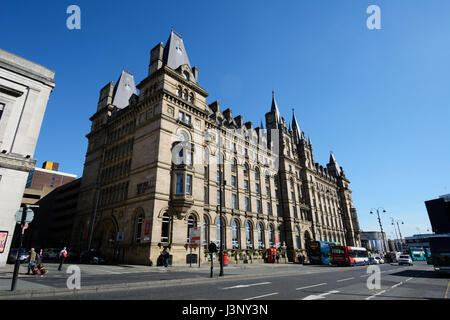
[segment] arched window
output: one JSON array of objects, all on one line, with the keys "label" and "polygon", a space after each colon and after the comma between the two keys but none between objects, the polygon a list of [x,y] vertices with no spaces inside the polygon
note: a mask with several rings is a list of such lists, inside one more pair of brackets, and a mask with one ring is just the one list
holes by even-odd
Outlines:
[{"label": "arched window", "polygon": [[[220,247],[221,233],[220,231],[221,227],[221,223],[223,223],[224,222],[220,220],[222,219],[218,219],[217,221],[216,228],[216,245]],[[224,232],[223,231],[225,237],[225,224],[223,224]],[[225,246],[225,238],[224,236],[223,242],[224,248]]]},{"label": "arched window", "polygon": [[274,238],[273,228],[272,225],[269,224],[268,229],[269,247],[274,247],[275,243]]},{"label": "arched window", "polygon": [[170,223],[170,217],[168,213],[165,213],[162,218],[161,238],[161,242],[164,243],[170,242],[169,241]]},{"label": "arched window", "polygon": [[261,224],[259,222],[257,226],[258,240],[258,249],[263,249],[264,247],[264,243],[263,228]]},{"label": "arched window", "polygon": [[135,241],[136,243],[140,243],[141,239],[142,228],[143,220],[143,214],[141,213],[139,213],[136,218],[135,235]]},{"label": "arched window", "polygon": [[258,168],[255,168],[255,173],[254,171],[255,176],[255,180],[258,181],[260,180],[260,172]]},{"label": "arched window", "polygon": [[204,165],[209,165],[210,163],[210,152],[208,148],[205,148],[203,154],[203,159]]},{"label": "arched window", "polygon": [[231,163],[231,172],[236,172],[237,164],[237,163],[236,159],[233,159]]},{"label": "arched window", "polygon": [[238,249],[239,247],[239,229],[238,224],[236,220],[233,220],[232,223],[232,248],[234,249]]},{"label": "arched window", "polygon": [[194,101],[194,97],[193,93],[190,93],[188,98],[188,102],[192,102],[191,103]]},{"label": "arched window", "polygon": [[191,228],[196,228],[197,226],[197,221],[195,216],[194,215],[190,215],[188,218],[187,229],[187,242],[189,242],[189,233]]},{"label": "arched window", "polygon": [[281,234],[281,225],[279,225],[277,229],[278,239],[279,242],[282,242],[283,240],[281,236],[282,232]]},{"label": "arched window", "polygon": [[247,221],[245,222],[246,238],[246,244],[247,248],[253,248],[252,239],[252,228],[249,222]]},{"label": "arched window", "polygon": [[176,94],[177,96],[181,96],[182,92],[182,90],[181,86],[178,86],[177,89]]},{"label": "arched window", "polygon": [[203,239],[202,241],[203,245],[207,245],[209,242],[209,221],[207,217],[204,217],[203,220],[202,230],[203,232]]},{"label": "arched window", "polygon": [[248,165],[246,164],[244,164],[243,168],[243,172],[245,176],[248,176]]},{"label": "arched window", "polygon": [[188,93],[186,89],[184,90],[183,90],[182,94],[182,98],[186,100],[187,99],[187,95]]},{"label": "arched window", "polygon": [[297,249],[301,249],[300,234],[299,230],[297,226],[295,226],[295,231],[296,247]]},{"label": "arched window", "polygon": [[179,141],[182,142],[186,142],[190,140],[188,133],[183,130],[183,131],[180,132],[179,137]]}]

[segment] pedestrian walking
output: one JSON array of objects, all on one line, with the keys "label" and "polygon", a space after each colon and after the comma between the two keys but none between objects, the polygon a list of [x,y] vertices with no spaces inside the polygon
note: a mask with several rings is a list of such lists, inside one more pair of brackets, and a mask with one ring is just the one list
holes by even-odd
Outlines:
[{"label": "pedestrian walking", "polygon": [[58,271],[61,271],[62,270],[62,266],[66,257],[67,257],[67,251],[65,246],[63,249],[63,250],[60,251],[59,256],[60,262],[59,266]]},{"label": "pedestrian walking", "polygon": [[35,265],[36,261],[36,257],[37,255],[34,248],[31,248],[30,253],[30,262],[29,260],[27,275],[31,274],[30,273],[30,271],[32,271]]},{"label": "pedestrian walking", "polygon": [[304,262],[303,254],[301,251],[298,257],[299,263],[299,264],[303,264]]},{"label": "pedestrian walking", "polygon": [[40,251],[37,255],[37,261],[36,266],[33,273],[34,274],[40,273],[42,278],[43,276],[44,275],[48,273],[48,272],[42,263],[43,261],[43,249],[40,249]]},{"label": "pedestrian walking", "polygon": [[37,263],[38,265],[42,264],[43,258],[43,249],[40,249],[40,251],[37,255]]},{"label": "pedestrian walking", "polygon": [[168,267],[169,263],[169,256],[170,258],[169,248],[166,248],[164,252],[164,266],[167,267]]}]

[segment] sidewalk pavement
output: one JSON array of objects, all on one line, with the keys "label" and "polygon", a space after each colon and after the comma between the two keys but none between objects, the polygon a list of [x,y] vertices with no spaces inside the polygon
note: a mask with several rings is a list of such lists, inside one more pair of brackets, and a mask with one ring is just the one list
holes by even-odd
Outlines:
[{"label": "sidewalk pavement", "polygon": [[[34,296],[52,296],[72,294],[87,292],[117,291],[135,288],[146,288],[205,282],[234,280],[261,277],[272,274],[276,268],[278,275],[297,273],[306,269],[312,269],[309,267],[291,263],[286,264],[241,264],[224,266],[224,277],[218,277],[220,266],[217,264],[214,265],[214,275],[212,279],[209,277],[210,269],[210,265],[195,266],[189,267],[189,265],[162,267],[153,267],[138,265],[91,265],[79,264],[82,274],[93,276],[98,275],[105,275],[104,271],[122,271],[126,274],[130,269],[138,273],[159,273],[162,271],[169,273],[183,272],[204,273],[206,277],[188,277],[180,279],[146,281],[129,283],[121,281],[120,272],[113,272],[120,274],[111,275],[117,280],[117,283],[105,285],[84,286],[79,290],[72,290],[65,288],[58,288],[48,285],[39,284],[32,281],[27,281],[41,276],[37,275],[26,275],[27,268],[26,264],[21,265],[19,272],[19,276],[17,280],[15,293],[10,291],[14,267],[14,265],[10,265],[0,268],[0,299],[8,299],[17,298],[22,299],[31,298]],[[46,263],[46,267],[49,273],[42,278],[67,278],[70,276],[66,272],[68,266],[73,264],[65,264],[62,271],[57,271],[58,263]]]}]

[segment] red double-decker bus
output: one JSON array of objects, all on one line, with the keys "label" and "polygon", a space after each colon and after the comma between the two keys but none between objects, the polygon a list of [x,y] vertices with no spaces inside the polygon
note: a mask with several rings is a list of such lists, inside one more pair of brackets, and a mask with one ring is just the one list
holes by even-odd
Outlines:
[{"label": "red double-decker bus", "polygon": [[356,265],[368,265],[369,261],[367,252],[366,248],[359,247],[343,246],[331,246],[330,249],[331,263],[335,265],[355,266]]}]

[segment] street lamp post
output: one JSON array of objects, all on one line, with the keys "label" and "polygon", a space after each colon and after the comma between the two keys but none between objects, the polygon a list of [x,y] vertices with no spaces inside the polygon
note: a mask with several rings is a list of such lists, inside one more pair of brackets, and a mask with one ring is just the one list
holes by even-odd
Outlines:
[{"label": "street lamp post", "polygon": [[223,268],[223,212],[222,208],[223,196],[223,187],[224,183],[223,170],[223,162],[224,160],[222,154],[222,140],[221,136],[222,124],[222,120],[219,120],[219,151],[218,158],[219,164],[218,162],[219,168],[219,191],[220,197],[219,202],[220,236],[220,247],[219,251],[220,267],[220,271],[219,276],[223,276],[224,275]]},{"label": "street lamp post", "polygon": [[101,190],[100,186],[98,186],[96,187],[97,191],[97,196],[96,203],[94,211],[94,214],[91,223],[90,233],[88,243],[88,252],[90,252],[93,235],[95,221],[96,219],[97,211],[99,202],[100,194],[100,190]]},{"label": "street lamp post", "polygon": [[386,253],[387,253],[386,242],[385,236],[384,234],[382,225],[379,213],[379,209],[380,209],[384,210],[381,212],[386,213],[386,210],[384,208],[380,207],[376,209],[371,209],[370,214],[373,214],[373,210],[376,210],[378,218],[378,221],[380,226],[382,237],[383,245],[385,252]]},{"label": "street lamp post", "polygon": [[404,222],[400,220],[401,221],[397,220],[396,222],[398,229],[401,242],[401,247],[402,253],[404,249],[404,245],[403,241],[404,242],[402,237],[399,225],[399,222],[401,222],[401,224],[404,224]]},{"label": "street lamp post", "polygon": [[[395,235],[397,241],[399,239],[396,228],[395,227],[395,222],[394,218],[391,217],[391,223],[394,227]],[[395,250],[397,246],[395,245],[395,241],[394,244]]]}]

